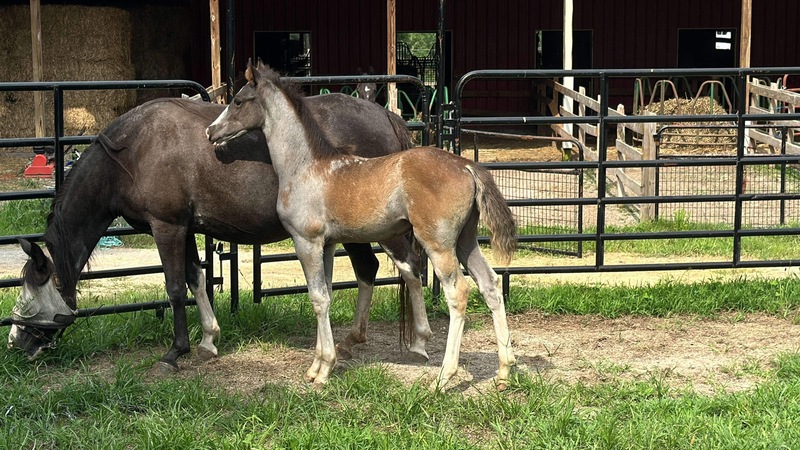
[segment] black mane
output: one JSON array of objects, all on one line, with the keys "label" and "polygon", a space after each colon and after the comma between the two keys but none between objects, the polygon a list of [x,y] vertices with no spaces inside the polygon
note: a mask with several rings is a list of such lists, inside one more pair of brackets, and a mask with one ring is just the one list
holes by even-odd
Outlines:
[{"label": "black mane", "polygon": [[[73,253],[69,248],[69,241],[78,237],[69,235],[63,218],[64,214],[63,209],[64,201],[68,194],[74,179],[80,177],[80,171],[88,158],[84,157],[75,162],[68,173],[53,199],[46,223],[46,229],[44,240],[51,257],[58,254],[58,257],[54,257],[51,266],[55,271],[59,289],[63,289],[62,296],[71,308],[76,309],[76,298],[77,286],[80,276],[80,271],[75,269],[77,264]],[[84,155],[100,144],[96,141],[83,153]]]}]

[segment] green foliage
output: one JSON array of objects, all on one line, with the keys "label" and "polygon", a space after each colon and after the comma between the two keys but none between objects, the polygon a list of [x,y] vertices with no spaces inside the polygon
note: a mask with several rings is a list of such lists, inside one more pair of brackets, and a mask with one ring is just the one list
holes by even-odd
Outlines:
[{"label": "green foliage", "polygon": [[436,33],[414,32],[403,32],[401,33],[397,33],[397,41],[406,43],[409,47],[413,55],[419,57],[426,57],[436,41]]}]

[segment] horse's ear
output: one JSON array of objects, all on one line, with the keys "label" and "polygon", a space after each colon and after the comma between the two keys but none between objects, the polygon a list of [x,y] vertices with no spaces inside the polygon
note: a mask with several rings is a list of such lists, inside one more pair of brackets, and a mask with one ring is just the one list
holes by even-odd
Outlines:
[{"label": "horse's ear", "polygon": [[24,252],[29,256],[31,256],[31,249],[33,244],[29,241],[23,238],[19,237],[18,236],[17,240],[21,247]]},{"label": "horse's ear", "polygon": [[47,258],[42,250],[38,244],[32,242],[22,238],[17,238],[18,242],[23,250],[30,258],[34,263],[36,267],[42,269],[47,266]]},{"label": "horse's ear", "polygon": [[245,72],[245,77],[248,83],[254,83],[254,68],[252,64],[252,59],[248,57],[248,60]]}]

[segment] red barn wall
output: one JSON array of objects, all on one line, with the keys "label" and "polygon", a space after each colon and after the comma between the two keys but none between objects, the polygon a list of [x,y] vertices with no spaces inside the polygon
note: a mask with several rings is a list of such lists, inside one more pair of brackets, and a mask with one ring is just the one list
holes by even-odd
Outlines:
[{"label": "red barn wall", "polygon": [[[301,0],[236,0],[236,64],[241,72],[247,57],[253,56],[253,31],[310,31],[312,35],[312,71],[314,75],[355,74],[358,68],[367,69],[370,65],[379,73],[386,72],[386,2],[382,0],[343,0],[335,1]],[[592,64],[594,68],[664,68],[677,66],[677,33],[681,28],[740,28],[740,0],[602,0],[574,0],[574,29],[593,32]],[[536,30],[562,30],[562,0],[448,0],[446,15],[446,28],[452,35],[452,70],[454,81],[467,72],[477,69],[536,68]],[[751,66],[800,66],[800,3],[795,0],[757,1],[753,3]],[[476,82],[469,85],[467,106],[476,113],[500,112],[514,114],[530,112],[530,82]],[[397,31],[435,31],[438,19],[438,0],[397,0]],[[198,55],[194,78],[202,82],[210,81],[208,57]],[[207,3],[193,2],[199,10],[194,16],[202,20]]]}]

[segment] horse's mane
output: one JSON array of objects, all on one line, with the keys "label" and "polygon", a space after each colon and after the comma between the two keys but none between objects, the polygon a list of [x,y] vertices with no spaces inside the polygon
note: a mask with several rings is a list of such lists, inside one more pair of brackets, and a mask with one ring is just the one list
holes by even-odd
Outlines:
[{"label": "horse's mane", "polygon": [[74,309],[76,300],[77,285],[80,277],[80,269],[76,269],[77,264],[75,258],[69,247],[70,240],[77,238],[68,233],[63,219],[64,213],[64,202],[74,181],[82,177],[81,172],[91,166],[96,161],[90,161],[90,152],[101,151],[97,148],[102,145],[96,140],[82,153],[82,157],[73,164],[56,193],[51,204],[51,208],[46,221],[46,231],[44,237],[44,241],[53,260],[53,265],[61,294],[69,306]]},{"label": "horse's mane", "polygon": [[280,77],[278,73],[271,69],[267,68],[260,73],[266,77],[281,90],[293,106],[299,116],[312,152],[314,156],[321,159],[340,156],[345,153],[337,148],[329,142],[321,127],[308,109],[304,100],[306,96],[302,89],[301,85],[290,80]]}]

